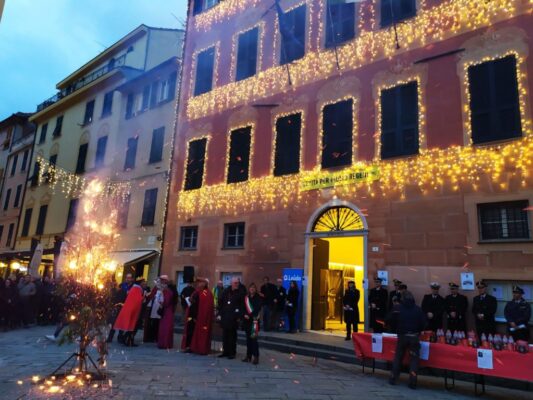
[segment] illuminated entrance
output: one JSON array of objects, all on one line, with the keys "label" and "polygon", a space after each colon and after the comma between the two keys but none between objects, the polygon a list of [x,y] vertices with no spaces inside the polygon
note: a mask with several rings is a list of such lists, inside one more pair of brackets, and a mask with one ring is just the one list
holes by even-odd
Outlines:
[{"label": "illuminated entrance", "polygon": [[366,220],[355,206],[337,199],[318,209],[309,222],[306,238],[307,249],[306,256],[306,272],[308,283],[306,290],[306,305],[304,323],[305,329],[336,331],[345,331],[342,299],[349,281],[354,281],[360,293],[360,298],[358,306],[360,323],[359,330],[364,331],[366,293],[363,287],[363,282],[366,277],[366,254],[367,228]]}]

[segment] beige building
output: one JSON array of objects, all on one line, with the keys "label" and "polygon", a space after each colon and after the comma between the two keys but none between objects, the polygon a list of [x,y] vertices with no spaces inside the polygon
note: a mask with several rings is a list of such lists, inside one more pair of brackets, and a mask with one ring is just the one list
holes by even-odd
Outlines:
[{"label": "beige building", "polygon": [[[17,237],[16,250],[25,251],[30,249],[32,238],[40,240],[44,250],[43,262],[40,269],[42,274],[54,257],[54,245],[60,242],[75,220],[78,200],[65,179],[53,185],[38,180],[38,156],[59,169],[82,178],[97,176],[114,181],[131,180],[132,190],[120,213],[121,238],[115,251],[117,261],[140,276],[148,277],[149,273],[157,274],[161,244],[160,240],[163,224],[171,145],[173,134],[176,82],[178,65],[177,56],[181,54],[183,32],[179,30],[154,28],[141,25],[110,47],[57,84],[58,94],[38,106],[32,120],[38,126],[35,141],[32,175],[23,208],[22,218]],[[60,246],[55,246],[56,254]]]}]

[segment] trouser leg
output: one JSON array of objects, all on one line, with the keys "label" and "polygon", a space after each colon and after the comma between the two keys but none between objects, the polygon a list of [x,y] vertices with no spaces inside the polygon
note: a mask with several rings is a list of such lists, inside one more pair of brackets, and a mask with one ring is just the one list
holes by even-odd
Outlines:
[{"label": "trouser leg", "polygon": [[186,343],[186,347],[189,348],[191,343],[194,331],[195,326],[195,322],[192,320],[187,322],[187,332]]},{"label": "trouser leg", "polygon": [[350,322],[346,322],[346,337],[349,338],[351,337],[351,333],[352,323]]},{"label": "trouser leg", "polygon": [[259,357],[259,351],[258,342],[257,338],[255,338],[251,340],[252,342],[252,356],[257,357]]},{"label": "trouser leg", "polygon": [[230,345],[229,354],[230,356],[234,356],[236,355],[237,339],[237,332],[236,328],[231,328],[229,331],[230,338],[229,339]]},{"label": "trouser leg", "polygon": [[419,362],[420,344],[418,336],[409,336],[408,339],[408,344],[410,360],[410,365],[409,384],[416,386],[417,382],[417,378]]},{"label": "trouser leg", "polygon": [[107,340],[108,343],[111,343],[113,340],[115,334],[115,330],[114,329],[110,329]]},{"label": "trouser leg", "polygon": [[225,328],[223,330],[223,354],[227,355],[230,353],[229,350],[230,346],[229,339],[229,330]]},{"label": "trouser leg", "polygon": [[396,349],[391,375],[391,380],[395,381],[398,377],[400,373],[402,362],[404,356],[405,348],[405,342],[406,340],[404,335],[399,335],[397,342]]},{"label": "trouser leg", "polygon": [[246,336],[247,352],[247,358],[249,359],[252,357],[253,353],[253,348],[252,339],[249,332],[248,331]]}]

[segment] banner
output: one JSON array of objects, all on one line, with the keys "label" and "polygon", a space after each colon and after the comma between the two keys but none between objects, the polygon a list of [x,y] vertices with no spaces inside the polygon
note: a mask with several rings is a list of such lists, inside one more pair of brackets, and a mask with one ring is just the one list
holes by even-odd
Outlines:
[{"label": "banner", "polygon": [[32,276],[37,277],[39,277],[39,267],[42,259],[43,251],[43,247],[39,241],[35,246],[33,253],[31,257],[31,260],[29,264],[27,273]]},{"label": "banner", "polygon": [[357,183],[362,182],[372,182],[378,180],[380,177],[379,167],[375,166],[369,166],[367,167],[363,167],[353,170],[333,172],[331,173],[323,173],[303,178],[300,182],[300,190],[305,191]]}]

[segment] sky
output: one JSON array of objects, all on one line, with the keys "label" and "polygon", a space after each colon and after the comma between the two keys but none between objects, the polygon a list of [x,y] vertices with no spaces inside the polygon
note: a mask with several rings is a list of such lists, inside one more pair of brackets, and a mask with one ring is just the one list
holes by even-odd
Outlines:
[{"label": "sky", "polygon": [[64,78],[138,26],[143,23],[150,26],[170,28],[181,28],[185,20],[187,0],[6,0],[0,27],[0,121],[16,112],[34,112],[37,105],[56,93],[55,85]]}]

